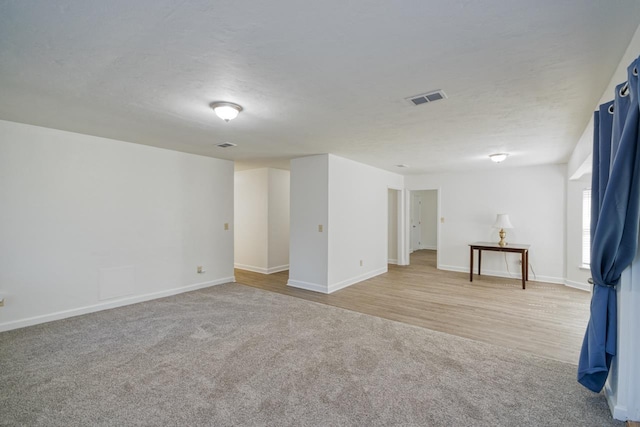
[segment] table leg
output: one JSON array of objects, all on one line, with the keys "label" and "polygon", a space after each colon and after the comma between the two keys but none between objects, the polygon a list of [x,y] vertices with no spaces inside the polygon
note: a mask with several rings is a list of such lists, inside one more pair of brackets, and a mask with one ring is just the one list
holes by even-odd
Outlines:
[{"label": "table leg", "polygon": [[473,258],[474,254],[473,251],[474,251],[473,247],[470,247],[470,282],[474,281],[473,280]]},{"label": "table leg", "polygon": [[528,274],[529,268],[528,269],[529,264],[529,259],[528,254],[529,256],[528,250],[526,250],[526,257],[525,255],[526,261],[526,279],[528,282],[529,278],[529,272]]},{"label": "table leg", "polygon": [[526,270],[528,269],[526,265],[526,260],[527,262],[526,255],[526,250],[521,251],[521,264],[522,284],[522,290],[526,289],[525,280],[526,282]]},{"label": "table leg", "polygon": [[482,250],[480,249],[478,249],[478,274],[480,277],[481,273],[481,256]]}]

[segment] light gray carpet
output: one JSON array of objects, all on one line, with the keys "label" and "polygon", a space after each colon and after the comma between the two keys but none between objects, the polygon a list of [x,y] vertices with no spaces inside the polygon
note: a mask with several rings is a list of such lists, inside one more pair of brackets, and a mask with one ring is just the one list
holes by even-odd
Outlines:
[{"label": "light gray carpet", "polygon": [[0,334],[0,424],[57,426],[128,425],[216,425],[325,426],[351,425],[374,426],[403,425],[442,426],[458,425],[489,426],[592,426],[614,425],[603,397],[586,391],[576,383],[574,366],[449,335],[235,284],[226,285]]}]

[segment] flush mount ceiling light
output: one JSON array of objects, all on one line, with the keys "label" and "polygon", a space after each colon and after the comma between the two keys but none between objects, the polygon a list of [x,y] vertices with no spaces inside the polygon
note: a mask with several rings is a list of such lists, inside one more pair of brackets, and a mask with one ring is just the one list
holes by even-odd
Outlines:
[{"label": "flush mount ceiling light", "polygon": [[488,155],[493,162],[498,163],[502,162],[503,161],[507,158],[509,154],[505,153],[498,153],[494,154]]},{"label": "flush mount ceiling light", "polygon": [[243,109],[240,105],[234,103],[226,102],[214,102],[210,105],[218,117],[228,122],[236,118]]}]

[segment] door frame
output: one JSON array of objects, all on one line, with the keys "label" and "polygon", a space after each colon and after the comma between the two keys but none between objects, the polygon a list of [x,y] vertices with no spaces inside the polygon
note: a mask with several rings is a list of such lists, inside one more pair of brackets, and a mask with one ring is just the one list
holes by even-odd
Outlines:
[{"label": "door frame", "polygon": [[444,219],[442,215],[442,191],[441,187],[422,187],[409,190],[405,190],[406,194],[405,201],[405,225],[406,223],[405,232],[405,249],[407,256],[407,263],[402,265],[409,265],[410,261],[409,257],[410,251],[410,235],[411,231],[410,214],[412,195],[413,192],[426,191],[436,191],[437,209],[436,234],[437,268],[440,269],[441,261],[441,226]]},{"label": "door frame", "polygon": [[[408,216],[407,207],[407,199],[409,195],[406,189],[399,187],[388,186],[387,195],[389,190],[397,191],[397,265],[409,265],[409,254],[408,250],[409,244],[406,233]],[[387,210],[388,208],[388,196],[387,198]],[[388,252],[386,258],[388,261]],[[387,217],[387,225],[389,220]],[[388,247],[388,241],[387,243],[387,249]]]}]

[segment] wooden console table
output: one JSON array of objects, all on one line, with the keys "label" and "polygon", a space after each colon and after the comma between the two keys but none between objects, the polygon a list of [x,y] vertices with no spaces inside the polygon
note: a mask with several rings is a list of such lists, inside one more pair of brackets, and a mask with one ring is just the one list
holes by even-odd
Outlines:
[{"label": "wooden console table", "polygon": [[478,250],[478,275],[481,276],[481,255],[483,250],[491,251],[504,252],[520,253],[521,257],[522,289],[526,289],[526,281],[528,281],[528,258],[530,245],[518,244],[509,244],[503,247],[499,246],[497,243],[485,242],[476,242],[468,245],[470,246],[470,281],[473,281],[474,250]]}]

